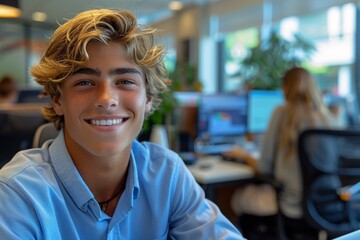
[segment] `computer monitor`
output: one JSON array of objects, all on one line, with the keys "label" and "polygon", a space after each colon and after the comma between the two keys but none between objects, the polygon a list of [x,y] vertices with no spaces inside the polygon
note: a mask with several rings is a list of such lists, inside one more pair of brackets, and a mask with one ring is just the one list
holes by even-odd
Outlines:
[{"label": "computer monitor", "polygon": [[50,97],[40,97],[41,91],[40,89],[21,89],[18,96],[17,103],[46,103],[50,102]]},{"label": "computer monitor", "polygon": [[247,113],[248,132],[256,134],[265,132],[269,123],[272,113],[276,107],[284,103],[284,98],[282,90],[250,90],[248,94],[248,115]]},{"label": "computer monitor", "polygon": [[216,94],[214,95],[203,95],[201,98],[198,111],[198,137],[202,138],[206,137],[211,141],[215,141],[234,136],[241,136],[247,133],[247,97],[243,94]]},{"label": "computer monitor", "polygon": [[196,107],[198,106],[200,102],[201,94],[200,92],[184,92],[178,91],[180,92],[173,92],[173,95],[176,101],[177,106],[182,107]]}]

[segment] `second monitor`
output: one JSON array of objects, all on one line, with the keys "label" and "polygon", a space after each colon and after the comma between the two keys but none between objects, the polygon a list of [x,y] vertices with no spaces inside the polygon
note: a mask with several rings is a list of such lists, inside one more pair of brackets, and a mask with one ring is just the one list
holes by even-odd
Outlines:
[{"label": "second monitor", "polygon": [[265,132],[269,123],[272,113],[275,109],[275,108],[284,103],[284,98],[282,90],[251,90],[248,94],[248,108],[249,108],[247,117],[248,129],[248,133],[260,133],[260,134]]},{"label": "second monitor", "polygon": [[201,97],[201,101],[199,105],[198,122],[198,136],[201,138],[208,138],[209,141],[214,143],[228,141],[229,138],[244,135],[247,131],[247,96],[243,94],[216,94],[214,95],[204,95]]}]

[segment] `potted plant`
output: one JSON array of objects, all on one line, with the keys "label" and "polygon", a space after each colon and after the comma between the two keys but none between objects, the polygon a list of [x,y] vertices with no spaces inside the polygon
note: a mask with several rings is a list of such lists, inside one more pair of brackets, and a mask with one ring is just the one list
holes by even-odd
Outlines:
[{"label": "potted plant", "polygon": [[162,97],[163,101],[157,110],[144,121],[142,132],[140,136],[139,135],[139,140],[150,140],[153,129],[162,126],[162,128],[165,128],[168,134],[168,139],[170,143],[170,148],[174,144],[175,136],[178,132],[173,131],[172,120],[173,111],[177,105],[177,103],[173,93],[175,91],[201,91],[202,86],[200,82],[197,77],[197,68],[189,63],[185,63],[177,62],[174,69],[171,71],[169,71],[169,78],[171,82],[169,87],[169,91],[163,94]]},{"label": "potted plant", "polygon": [[244,58],[240,64],[241,66],[239,73],[240,76],[246,85],[250,85],[253,89],[277,89],[281,87],[281,79],[285,71],[295,66],[299,66],[307,60],[309,60],[316,49],[313,43],[299,34],[295,34],[293,40],[291,41],[281,37],[279,33],[273,31],[268,39],[257,46],[250,49],[248,55]]},{"label": "potted plant", "polygon": [[171,113],[175,107],[176,103],[172,93],[171,88],[170,91],[169,91],[165,93],[161,96],[163,100],[159,107],[148,117],[145,120],[143,126],[142,131],[139,137],[139,140],[149,140],[150,138],[151,131],[153,126],[157,126],[161,125],[165,126],[167,130],[171,124]]},{"label": "potted plant", "polygon": [[186,62],[177,62],[175,66],[174,70],[169,73],[169,77],[172,82],[172,90],[175,91],[201,91],[202,87],[201,83],[198,79],[197,74],[198,76],[198,72],[196,66]]}]

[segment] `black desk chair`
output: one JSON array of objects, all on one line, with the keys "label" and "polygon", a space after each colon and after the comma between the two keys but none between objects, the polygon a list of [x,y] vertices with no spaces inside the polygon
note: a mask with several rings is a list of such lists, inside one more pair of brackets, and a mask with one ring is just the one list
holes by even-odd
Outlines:
[{"label": "black desk chair", "polygon": [[33,133],[29,132],[12,132],[10,133],[0,133],[0,168],[2,168],[6,163],[10,161],[15,154],[21,150],[31,148],[31,145],[33,137]]},{"label": "black desk chair", "polygon": [[355,130],[308,129],[301,133],[298,140],[298,148],[303,181],[303,198],[304,220],[308,222],[314,228],[325,231],[329,238],[337,237],[356,230],[360,228],[360,184],[356,184],[360,181],[360,131]]},{"label": "black desk chair", "polygon": [[35,133],[36,129],[45,122],[45,120],[40,113],[26,112],[22,112],[2,111],[0,114],[0,168],[8,162],[18,151],[30,148],[32,147],[33,138]]},{"label": "black desk chair", "polygon": [[[303,218],[298,221],[300,226],[293,226],[286,221],[281,211],[275,216],[264,217],[250,216],[255,223],[260,223],[259,227],[270,229],[276,228],[276,231],[272,231],[270,237],[265,231],[262,237],[261,229],[257,231],[257,235],[253,235],[250,239],[293,240],[287,233],[291,232],[295,239],[304,239],[308,240],[325,239],[331,239],[351,232],[360,229],[360,131],[351,130],[317,129],[309,129],[300,133],[298,140],[298,150],[302,175],[303,189],[303,198],[302,202],[303,210]],[[277,195],[277,202],[279,203],[282,190],[282,184],[273,179],[266,177],[257,177],[255,182],[262,183],[268,183],[276,189]]]}]

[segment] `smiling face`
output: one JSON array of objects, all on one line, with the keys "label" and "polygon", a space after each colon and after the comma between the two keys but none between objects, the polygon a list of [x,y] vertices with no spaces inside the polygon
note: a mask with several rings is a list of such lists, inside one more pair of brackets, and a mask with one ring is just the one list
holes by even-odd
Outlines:
[{"label": "smiling face", "polygon": [[87,47],[89,56],[89,60],[85,66],[64,80],[61,96],[53,99],[54,109],[58,115],[64,115],[65,124],[64,131],[66,145],[74,161],[81,161],[81,159],[98,158],[113,158],[117,159],[122,158],[128,159],[133,139],[136,138],[141,129],[143,123],[145,112],[149,111],[151,107],[151,99],[146,96],[145,81],[141,68],[130,61],[120,43],[113,41],[107,45],[97,42],[90,42]]}]

